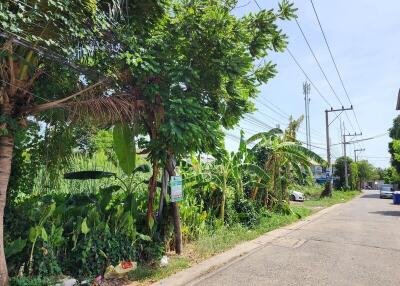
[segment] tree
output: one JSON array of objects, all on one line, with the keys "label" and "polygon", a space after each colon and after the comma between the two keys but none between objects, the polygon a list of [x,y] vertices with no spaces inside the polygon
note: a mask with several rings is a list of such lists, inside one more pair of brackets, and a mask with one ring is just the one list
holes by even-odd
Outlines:
[{"label": "tree", "polygon": [[400,182],[400,176],[397,171],[396,168],[392,167],[388,167],[390,168],[385,168],[383,171],[382,178],[386,184],[395,184]]},{"label": "tree", "polygon": [[397,172],[400,172],[400,115],[393,120],[393,125],[389,130],[389,135],[393,140],[389,144],[389,152],[391,155],[391,165],[395,168],[396,168]]},{"label": "tree", "polygon": [[379,179],[379,175],[377,169],[371,164],[366,160],[362,160],[357,162],[359,177],[359,179],[361,186],[366,182],[369,181],[374,181],[378,179]]},{"label": "tree", "polygon": [[[130,85],[139,99],[144,101],[145,107],[142,113],[142,132],[149,135],[140,141],[140,147],[147,152],[153,166],[153,177],[150,181],[147,214],[148,225],[154,225],[154,200],[156,192],[156,179],[161,167],[166,166],[171,176],[174,172],[171,162],[193,153],[211,153],[217,157],[223,147],[223,134],[220,127],[229,129],[239,122],[242,115],[253,110],[253,100],[258,93],[258,85],[266,82],[277,73],[274,65],[269,61],[255,66],[256,61],[266,56],[268,50],[283,51],[286,46],[286,37],[275,23],[280,19],[285,21],[294,17],[294,9],[286,0],[281,3],[278,11],[262,11],[239,18],[231,14],[237,1],[194,0],[196,1],[173,1],[173,13],[164,14],[161,24],[153,29],[147,38],[143,38],[141,53],[126,51],[126,62],[130,69]],[[126,47],[133,44],[126,38]],[[179,217],[175,215],[174,220],[177,226]],[[175,240],[179,241],[179,234],[175,232]],[[174,212],[178,213],[177,206],[173,205]],[[176,243],[175,249],[180,249],[179,243]]]},{"label": "tree", "polygon": [[[333,166],[334,168],[334,176],[339,177],[339,179],[334,181],[335,185],[335,188],[339,189],[345,187],[345,161],[347,161],[347,170],[348,178],[351,179],[351,175],[352,175],[350,166],[353,161],[350,157],[341,157],[337,158]],[[351,185],[351,183],[349,180],[349,185]]]},{"label": "tree", "polygon": [[356,162],[351,162],[349,166],[350,173],[349,180],[349,185],[352,190],[356,190],[359,189],[360,185],[359,183],[360,181],[360,177],[358,165]]},{"label": "tree", "polygon": [[[313,152],[302,146],[298,142],[293,141],[293,137],[287,138],[280,129],[273,129],[267,132],[262,132],[254,135],[247,140],[247,143],[255,143],[251,150],[259,153],[261,150],[263,155],[259,163],[270,176],[269,182],[265,189],[267,192],[269,188],[277,198],[278,196],[278,206],[281,206],[284,199],[288,199],[288,191],[287,189],[290,181],[294,178],[303,178],[308,175],[312,174],[310,167],[314,163],[325,164],[323,159]],[[257,187],[254,192],[258,191]]]}]

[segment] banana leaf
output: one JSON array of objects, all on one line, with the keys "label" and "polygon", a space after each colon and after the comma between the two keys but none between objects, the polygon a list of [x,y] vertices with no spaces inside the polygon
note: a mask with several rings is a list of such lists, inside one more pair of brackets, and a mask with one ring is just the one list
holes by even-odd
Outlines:
[{"label": "banana leaf", "polygon": [[111,172],[97,171],[80,171],[76,172],[72,172],[64,174],[64,179],[75,180],[82,180],[99,179],[112,177],[116,176],[116,174]]}]

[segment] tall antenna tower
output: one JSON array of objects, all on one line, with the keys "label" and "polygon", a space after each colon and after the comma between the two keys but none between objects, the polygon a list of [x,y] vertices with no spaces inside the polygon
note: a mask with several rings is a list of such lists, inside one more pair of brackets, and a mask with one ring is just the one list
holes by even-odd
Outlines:
[{"label": "tall antenna tower", "polygon": [[310,122],[310,116],[309,112],[310,100],[309,96],[311,88],[309,83],[306,80],[303,84],[303,91],[305,103],[305,110],[306,130],[306,144],[308,149],[311,150],[311,141]]}]

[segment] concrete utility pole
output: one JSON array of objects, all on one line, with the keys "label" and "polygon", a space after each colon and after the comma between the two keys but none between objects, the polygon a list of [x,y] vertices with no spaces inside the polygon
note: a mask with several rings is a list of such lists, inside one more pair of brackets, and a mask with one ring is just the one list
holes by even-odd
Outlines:
[{"label": "concrete utility pole", "polygon": [[311,150],[311,140],[310,121],[310,114],[309,110],[310,100],[309,96],[311,88],[309,83],[306,80],[303,84],[303,91],[305,103],[305,110],[306,130],[306,144],[308,149]]},{"label": "concrete utility pole", "polygon": [[357,162],[357,152],[361,152],[365,151],[365,148],[360,148],[362,149],[354,149],[354,161]]},{"label": "concrete utility pole", "polygon": [[[327,151],[327,159],[329,171],[329,176],[327,176],[327,179],[329,179],[329,182],[327,182],[327,187],[326,194],[323,195],[330,196],[331,196],[332,192],[333,184],[332,167],[331,156],[330,144],[329,127],[338,117],[341,113],[347,110],[353,110],[353,105],[349,108],[344,108],[343,105],[341,109],[335,109],[331,108],[330,110],[325,110],[326,127],[326,131]],[[341,112],[331,121],[333,122],[329,122],[329,113],[331,112]]]},{"label": "concrete utility pole", "polygon": [[347,188],[349,187],[348,180],[348,167],[347,162],[346,145],[351,143],[347,142],[346,141],[346,137],[351,136],[351,137],[360,136],[363,134],[361,133],[356,134],[358,133],[350,134],[344,134],[343,137],[344,152],[344,156],[345,160],[344,159],[345,175],[345,187]]}]

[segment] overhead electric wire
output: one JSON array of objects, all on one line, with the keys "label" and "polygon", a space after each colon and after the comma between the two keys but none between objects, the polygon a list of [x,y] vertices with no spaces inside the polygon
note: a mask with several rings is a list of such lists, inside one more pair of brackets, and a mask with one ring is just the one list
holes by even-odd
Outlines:
[{"label": "overhead electric wire", "polygon": [[259,4],[257,0],[254,0],[254,1],[260,10],[263,10]]},{"label": "overhead electric wire", "polygon": [[[296,17],[295,21],[310,51],[322,74],[329,86],[332,92],[342,107],[344,106],[344,105],[340,98],[333,87],[317,57],[308,40],[307,37],[304,32],[300,25],[300,24]],[[349,117],[347,113],[345,112],[347,118],[353,130],[357,130],[354,127],[352,122]]]},{"label": "overhead electric wire", "polygon": [[[310,0],[312,7],[322,34],[326,45],[333,63],[338,76],[341,83],[341,85],[350,104],[351,105],[353,105],[350,99],[350,97],[347,90],[345,86],[340,72],[337,65],[330,47],[326,36],[324,31],[314,4],[313,1],[314,0]],[[360,131],[361,131],[361,128],[356,114],[353,107],[353,113],[356,120],[356,122]]]},{"label": "overhead electric wire", "polygon": [[[344,105],[340,98],[333,87],[317,57],[309,42],[307,37],[304,32],[299,22],[296,17],[295,21],[307,45],[313,57],[319,68],[330,88],[332,92],[342,107],[344,106]],[[345,114],[353,130],[356,130],[356,128],[354,128],[354,126],[347,113],[346,111]],[[354,109],[352,109],[354,114],[355,114]]]},{"label": "overhead electric wire", "polygon": [[331,90],[341,105],[342,107],[343,105],[343,104],[340,98],[337,94],[327,76],[318,59],[315,54],[315,53],[310,44],[306,36],[297,19],[296,17],[295,20],[295,21],[306,43],[310,51],[320,70],[328,84]]},{"label": "overhead electric wire", "polygon": [[[325,43],[329,53],[340,82],[346,96],[350,105],[353,106],[352,112],[354,116],[359,132],[362,133],[362,131],[358,118],[351,100],[347,90],[340,72],[333,55],[332,51],[328,42],[327,39],[326,35],[323,28],[317,11],[314,4],[313,0],[310,0],[311,5],[313,9],[313,11],[315,15]],[[346,113],[346,115],[351,125],[353,125],[352,124]],[[364,148],[365,147],[362,142],[361,144]],[[355,129],[354,126],[353,129]]]},{"label": "overhead electric wire", "polygon": [[317,93],[325,102],[329,107],[333,107],[332,106],[326,98],[322,94],[312,81],[308,75],[297,60],[293,54],[288,47],[286,49],[296,64],[302,72],[306,78],[317,92]]},{"label": "overhead electric wire", "polygon": [[[270,101],[264,97],[259,97],[257,102],[274,112],[274,113],[278,115],[286,120],[288,120],[291,116],[275,105]],[[325,135],[315,129],[311,128],[311,132],[315,135],[319,137],[319,136],[323,136]],[[305,128],[306,127],[300,126],[300,128],[304,130]],[[266,101],[268,103],[266,103],[262,101]],[[268,106],[271,105],[272,107]]]}]

